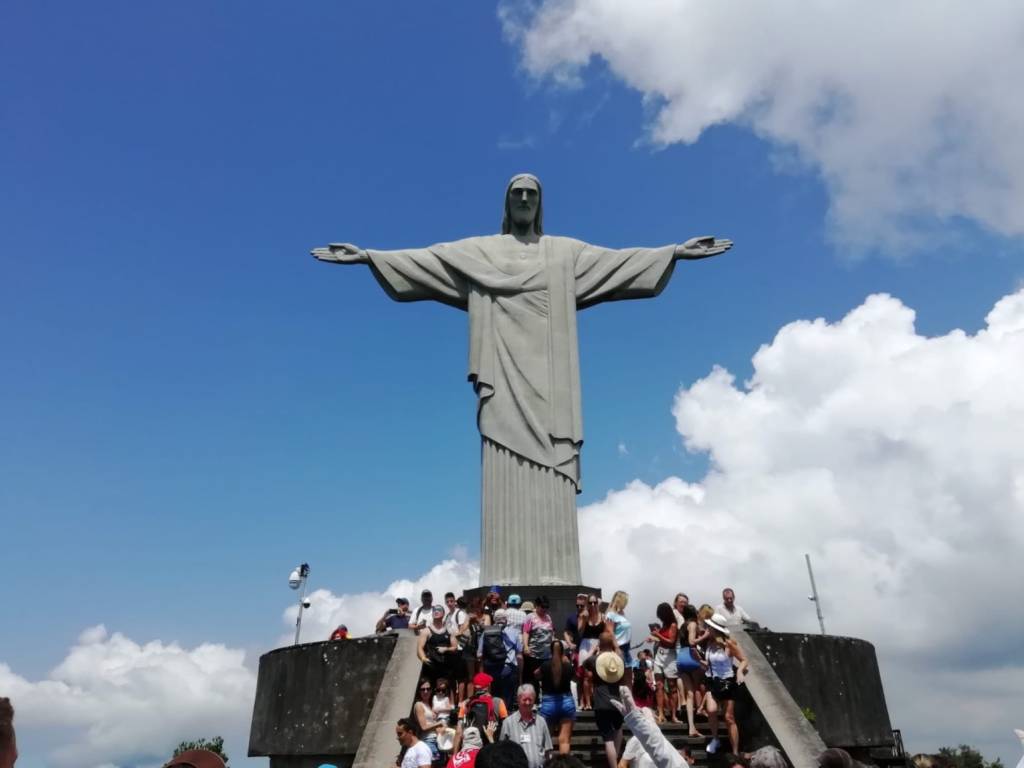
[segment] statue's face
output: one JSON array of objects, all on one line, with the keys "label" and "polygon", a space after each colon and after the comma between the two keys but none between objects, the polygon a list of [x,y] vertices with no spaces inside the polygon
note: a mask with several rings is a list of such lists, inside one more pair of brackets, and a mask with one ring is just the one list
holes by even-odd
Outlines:
[{"label": "statue's face", "polygon": [[533,180],[524,178],[515,181],[509,191],[508,205],[511,218],[514,223],[520,226],[525,226],[533,224],[539,207],[540,193],[537,185]]}]

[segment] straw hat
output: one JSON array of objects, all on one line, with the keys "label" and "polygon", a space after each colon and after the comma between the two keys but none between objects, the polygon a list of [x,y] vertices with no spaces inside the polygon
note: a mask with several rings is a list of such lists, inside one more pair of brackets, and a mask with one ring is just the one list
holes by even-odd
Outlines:
[{"label": "straw hat", "polygon": [[613,684],[619,682],[622,678],[624,674],[624,665],[622,659],[617,653],[610,651],[606,651],[599,654],[596,659],[595,664],[596,672],[599,678],[606,683]]}]

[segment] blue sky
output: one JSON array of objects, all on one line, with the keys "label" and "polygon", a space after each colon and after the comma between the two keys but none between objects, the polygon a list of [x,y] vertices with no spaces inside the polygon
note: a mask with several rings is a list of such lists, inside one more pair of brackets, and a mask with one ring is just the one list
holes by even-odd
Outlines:
[{"label": "blue sky", "polygon": [[[733,238],[737,247],[719,259],[681,265],[658,300],[603,305],[580,316],[585,425],[583,506],[638,479],[652,486],[671,476],[699,483],[709,467],[707,454],[685,452],[672,412],[674,396],[719,365],[746,380],[756,350],[797,319],[837,321],[875,292],[889,293],[917,312],[917,334],[976,333],[995,302],[1020,287],[1020,237],[959,210],[908,224],[927,247],[852,244],[836,236],[830,174],[746,120],[721,120],[692,144],[652,142],[648,129],[662,101],[639,93],[603,58],[584,67],[574,88],[529,73],[491,3],[371,4],[12,2],[0,11],[6,41],[0,54],[0,324],[4,363],[0,384],[0,521],[6,577],[1,584],[0,660],[26,679],[45,678],[84,629],[100,623],[139,642],[220,643],[259,655],[281,636],[287,572],[303,559],[313,565],[312,584],[339,594],[380,590],[397,578],[416,578],[461,546],[475,559],[478,547],[478,439],[466,369],[466,317],[440,304],[392,304],[365,269],[318,265],[307,250],[334,240],[381,248],[421,245],[496,230],[507,177],[527,169],[544,181],[546,230],[612,246],[668,243],[704,233]],[[22,749],[27,766],[49,765],[41,737]]]}]

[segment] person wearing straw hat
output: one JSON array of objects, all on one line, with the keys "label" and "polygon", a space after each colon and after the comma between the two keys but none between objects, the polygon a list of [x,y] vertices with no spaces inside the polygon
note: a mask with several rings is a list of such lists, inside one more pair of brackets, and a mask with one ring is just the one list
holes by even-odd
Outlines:
[{"label": "person wearing straw hat", "polygon": [[617,705],[620,696],[619,689],[625,673],[625,666],[612,633],[606,632],[599,637],[598,652],[587,659],[584,663],[584,668],[593,676],[593,705],[597,727],[603,741],[609,768],[617,768],[618,755],[622,742],[622,732],[623,716]]},{"label": "person wearing straw hat", "polygon": [[729,736],[732,754],[739,753],[739,732],[735,717],[735,699],[738,686],[743,684],[749,664],[737,642],[731,638],[726,616],[716,613],[704,622],[711,635],[707,645],[706,656],[702,663],[709,672],[709,690],[705,700],[705,707],[711,724],[712,738],[707,747],[708,754],[715,754],[719,749],[719,711],[723,709]]}]

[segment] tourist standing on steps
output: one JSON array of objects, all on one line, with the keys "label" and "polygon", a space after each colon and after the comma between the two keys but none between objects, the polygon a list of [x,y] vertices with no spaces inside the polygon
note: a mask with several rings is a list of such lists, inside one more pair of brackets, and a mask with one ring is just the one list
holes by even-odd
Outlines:
[{"label": "tourist standing on steps", "polygon": [[716,613],[705,622],[712,635],[707,646],[705,664],[710,674],[710,683],[705,705],[711,725],[712,739],[707,748],[708,754],[715,754],[719,749],[719,714],[723,709],[730,740],[731,750],[735,755],[739,749],[739,731],[735,716],[735,698],[738,686],[744,683],[748,663],[736,641],[730,638],[730,632],[724,616]]},{"label": "tourist standing on steps", "polygon": [[616,704],[619,700],[619,686],[624,674],[624,666],[612,633],[603,633],[599,641],[599,652],[589,657],[583,665],[592,674],[593,684],[593,699],[596,724],[604,745],[608,768],[617,768],[618,754],[622,744],[622,731],[623,717]]},{"label": "tourist standing on steps", "polygon": [[522,598],[517,594],[512,593],[508,598],[506,608],[506,624],[508,627],[520,630],[527,619],[527,615],[522,609]]},{"label": "tourist standing on steps", "polygon": [[522,651],[521,642],[521,635],[517,629],[511,629],[506,626],[506,609],[500,609],[494,613],[494,623],[490,626],[484,627],[479,639],[477,653],[481,669],[494,680],[494,691],[505,703],[510,710],[515,706],[515,692],[519,683],[520,661]]},{"label": "tourist standing on steps", "polygon": [[543,768],[547,751],[553,748],[551,737],[547,724],[543,717],[534,713],[534,705],[536,701],[536,692],[531,684],[523,684],[517,691],[517,711],[511,714],[502,725],[499,741],[510,741],[519,745],[526,755],[529,768]]},{"label": "tourist standing on steps", "polygon": [[449,661],[453,677],[455,703],[461,700],[465,694],[466,686],[470,676],[465,661],[465,650],[470,642],[470,617],[466,607],[466,601],[463,597],[456,598],[453,592],[448,592],[445,596],[446,611],[444,620],[449,632],[456,638],[459,653]]},{"label": "tourist standing on steps", "polygon": [[577,671],[580,690],[580,710],[588,710],[593,708],[592,692],[593,688],[592,674],[586,670],[585,661],[597,651],[600,635],[606,631],[606,617],[600,610],[600,600],[595,594],[587,597],[587,612],[579,616],[579,623],[580,641],[577,662]]},{"label": "tourist standing on steps", "polygon": [[562,641],[556,639],[551,643],[551,656],[541,664],[535,675],[541,686],[542,696],[540,712],[550,728],[557,732],[558,752],[569,755],[573,728],[576,717],[576,708],[571,689],[572,669],[572,662],[565,653]]},{"label": "tourist standing on steps", "polygon": [[444,725],[450,725],[452,722],[452,713],[457,702],[453,702],[452,697],[452,692],[448,680],[442,677],[437,680],[434,687],[431,706],[437,718],[438,722]]},{"label": "tourist standing on steps", "polygon": [[500,588],[496,585],[492,585],[486,596],[483,606],[484,613],[489,617],[493,617],[494,612],[502,608],[502,604],[500,594]]},{"label": "tourist standing on steps", "polygon": [[728,587],[723,590],[722,595],[723,602],[715,608],[715,612],[723,616],[726,620],[727,627],[741,627],[746,622],[752,622],[752,619],[742,607],[735,603],[735,593],[733,589]]},{"label": "tourist standing on steps", "polygon": [[684,593],[681,592],[676,594],[673,603],[673,609],[676,619],[677,625],[681,630],[684,624],[683,614],[683,610],[689,603],[689,597]]},{"label": "tourist standing on steps", "polygon": [[679,648],[677,655],[678,682],[686,709],[689,736],[694,737],[699,735],[694,723],[695,695],[700,685],[703,672],[700,653],[697,648],[698,630],[697,611],[694,606],[688,604],[682,610],[683,622],[679,628]]},{"label": "tourist standing on steps", "polygon": [[449,633],[444,621],[444,610],[441,605],[432,606],[432,621],[418,634],[418,655],[424,666],[424,673],[432,682],[441,677],[452,678],[451,670],[453,666],[453,662],[458,660],[458,650],[456,638]]},{"label": "tourist standing on steps", "polygon": [[[698,610],[698,618],[696,647],[699,659],[703,661],[706,656],[707,645],[711,637],[711,632],[706,623],[714,614],[714,610],[710,605],[705,603]],[[703,674],[697,676],[700,683],[695,693],[696,715],[706,716],[705,699],[710,682],[710,673],[706,666],[702,664]]]},{"label": "tourist standing on steps", "polygon": [[665,708],[667,703],[669,707],[669,720],[674,723],[679,723],[676,712],[678,707],[677,686],[676,681],[678,677],[677,663],[677,653],[678,629],[672,607],[667,603],[662,603],[657,606],[656,614],[662,626],[651,625],[651,634],[647,641],[654,643],[656,647],[654,662],[657,710],[657,723],[665,723]]},{"label": "tourist standing on steps", "polygon": [[412,718],[403,718],[397,721],[396,730],[396,737],[405,752],[399,768],[430,768],[433,758],[430,748],[418,738],[418,727]]},{"label": "tourist standing on steps", "polygon": [[563,638],[567,652],[574,657],[577,652],[580,641],[580,625],[581,615],[587,611],[587,594],[583,593],[578,593],[575,599],[575,613],[568,616],[566,620],[563,632]]},{"label": "tourist standing on steps", "polygon": [[438,744],[438,729],[443,726],[433,709],[432,702],[432,696],[433,688],[431,682],[426,678],[421,678],[417,688],[417,697],[412,710],[412,716],[417,726],[421,742],[426,744],[430,751],[432,762],[440,761],[440,750]]},{"label": "tourist standing on steps", "polygon": [[630,646],[631,640],[631,625],[624,612],[630,596],[625,592],[620,590],[615,592],[609,604],[609,608],[606,614],[606,630],[613,633],[622,656],[625,667],[624,685],[632,686],[633,669],[637,665],[632,655]]},{"label": "tourist standing on steps", "polygon": [[546,596],[542,595],[535,598],[535,612],[529,615],[523,626],[522,638],[523,646],[523,679],[528,682],[534,680],[534,673],[541,665],[545,661],[551,657],[551,648],[555,632],[553,620],[548,611],[549,601]]},{"label": "tourist standing on steps", "polygon": [[421,604],[413,613],[409,623],[409,628],[419,633],[430,622],[433,608],[433,603],[432,592],[428,589],[424,589],[421,594]]}]

